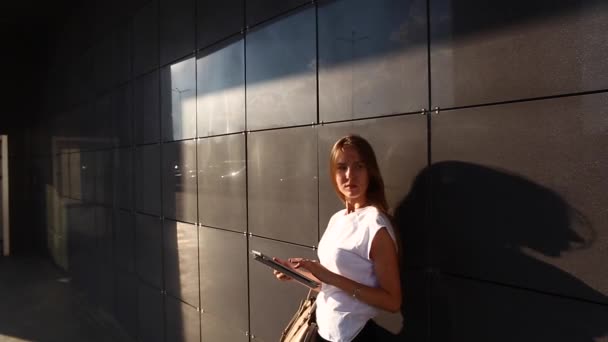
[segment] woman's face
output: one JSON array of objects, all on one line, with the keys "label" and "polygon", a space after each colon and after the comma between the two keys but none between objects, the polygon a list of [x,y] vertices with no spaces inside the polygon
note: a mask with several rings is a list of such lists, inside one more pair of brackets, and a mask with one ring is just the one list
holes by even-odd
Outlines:
[{"label": "woman's face", "polygon": [[335,179],[339,190],[344,196],[346,201],[352,203],[365,204],[366,200],[366,195],[369,182],[367,169],[358,152],[355,148],[348,146],[337,152],[336,159],[336,166]]}]

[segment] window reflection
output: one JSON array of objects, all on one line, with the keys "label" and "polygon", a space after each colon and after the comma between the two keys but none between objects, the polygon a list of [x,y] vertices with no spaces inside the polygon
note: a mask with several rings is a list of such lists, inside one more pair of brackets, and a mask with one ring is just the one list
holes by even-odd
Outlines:
[{"label": "window reflection", "polygon": [[162,94],[161,98],[162,104],[162,109],[161,113],[163,120],[163,139],[166,141],[194,138],[196,133],[196,108],[195,95],[196,91],[195,70],[195,62],[194,57],[186,60],[176,63],[164,68],[162,72],[161,87]]},{"label": "window reflection", "polygon": [[197,76],[198,136],[204,136],[238,132],[245,130],[245,100],[244,77],[244,44],[242,39],[219,47],[200,55],[197,62]]}]

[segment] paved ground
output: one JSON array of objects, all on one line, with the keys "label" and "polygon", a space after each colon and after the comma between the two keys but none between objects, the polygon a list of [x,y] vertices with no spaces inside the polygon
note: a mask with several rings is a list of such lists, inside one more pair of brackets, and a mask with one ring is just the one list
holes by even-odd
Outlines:
[{"label": "paved ground", "polygon": [[0,342],[32,341],[55,342],[65,342],[132,341],[111,317],[94,308],[82,293],[74,289],[65,273],[50,261],[39,257],[0,257]]}]

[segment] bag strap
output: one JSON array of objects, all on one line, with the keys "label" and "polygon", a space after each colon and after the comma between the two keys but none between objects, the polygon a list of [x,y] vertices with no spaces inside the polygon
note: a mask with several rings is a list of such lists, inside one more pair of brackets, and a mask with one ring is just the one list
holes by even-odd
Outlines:
[{"label": "bag strap", "polygon": [[313,294],[313,290],[314,289],[310,288],[309,289],[306,299],[310,299],[313,298],[312,292]]}]

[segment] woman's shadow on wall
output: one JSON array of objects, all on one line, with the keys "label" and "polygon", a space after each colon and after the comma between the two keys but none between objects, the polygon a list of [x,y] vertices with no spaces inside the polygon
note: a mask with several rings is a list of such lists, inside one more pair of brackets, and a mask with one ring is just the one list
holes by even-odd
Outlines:
[{"label": "woman's shadow on wall", "polygon": [[[513,174],[470,163],[450,161],[434,164],[422,170],[415,179],[410,192],[395,210],[395,223],[399,229],[403,248],[402,263],[403,300],[402,311],[404,324],[399,336],[385,337],[381,340],[444,341],[590,341],[608,334],[608,298],[579,279],[554,265],[567,251],[570,264],[583,263],[576,254],[577,250],[594,249],[595,232],[586,219],[552,190]],[[596,280],[603,277],[603,270],[594,270],[595,274],[584,277]]]}]

